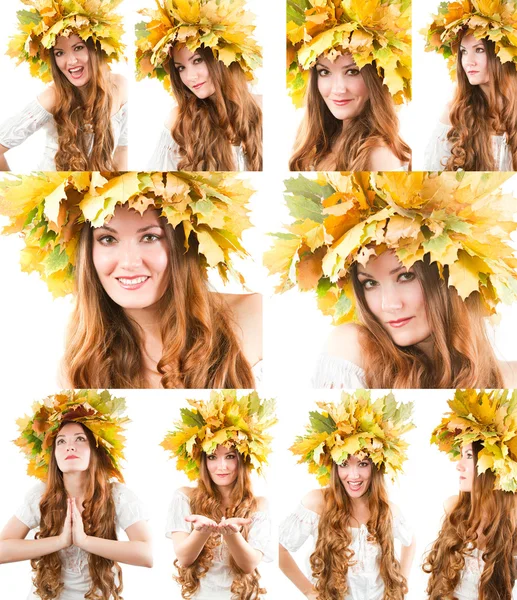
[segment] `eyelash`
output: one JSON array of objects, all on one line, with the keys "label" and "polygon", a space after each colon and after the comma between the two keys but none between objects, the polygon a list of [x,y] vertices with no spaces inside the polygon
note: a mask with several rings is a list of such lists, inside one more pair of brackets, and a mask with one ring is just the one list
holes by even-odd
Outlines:
[{"label": "eyelash", "polygon": [[[163,238],[157,234],[148,233],[144,235],[141,239],[142,242],[147,244],[159,241]],[[114,236],[110,235],[105,235],[98,238],[97,242],[105,246],[112,245],[117,242]]]},{"label": "eyelash", "polygon": [[[348,75],[352,77],[359,75],[360,71],[360,70],[355,68],[351,68],[346,71],[346,75]],[[330,71],[327,69],[322,68],[322,69],[317,70],[318,76],[322,77],[326,77],[330,75]]]},{"label": "eyelash", "polygon": [[[365,467],[366,467],[370,464],[366,461],[361,461],[358,466],[362,468]],[[349,463],[345,462],[340,465],[342,467],[347,467]]]},{"label": "eyelash", "polygon": [[[194,65],[197,65],[203,62],[203,60],[201,57],[197,57],[192,61]],[[177,67],[178,74],[179,73],[181,72],[186,68],[182,65],[181,65]]]},{"label": "eyelash", "polygon": [[[208,457],[207,455],[207,460],[211,461],[217,458],[216,455],[209,455]],[[229,454],[224,458],[229,459],[234,459],[237,457],[233,454]]]},{"label": "eyelash", "polygon": [[[401,273],[397,278],[398,283],[407,283],[411,281],[415,280],[416,276],[412,271]],[[361,281],[360,282],[361,286],[366,290],[371,290],[378,283],[372,279],[366,279]],[[369,283],[373,283],[375,285],[368,286]],[[401,278],[405,278],[402,281]]]},{"label": "eyelash", "polygon": [[[481,47],[479,47],[475,49],[476,53],[484,53],[485,51],[485,49]],[[461,49],[461,54],[465,55],[466,53],[467,55],[467,50],[465,49]]]},{"label": "eyelash", "polygon": [[[86,441],[86,437],[84,436],[79,436],[75,439],[76,443],[78,441],[82,442]],[[56,445],[59,445],[65,442],[66,441],[62,438],[56,442]]]},{"label": "eyelash", "polygon": [[[84,49],[84,47],[83,45],[79,45],[74,48],[75,51],[80,51]],[[54,54],[55,57],[59,57],[64,53],[61,51],[55,51]]]}]

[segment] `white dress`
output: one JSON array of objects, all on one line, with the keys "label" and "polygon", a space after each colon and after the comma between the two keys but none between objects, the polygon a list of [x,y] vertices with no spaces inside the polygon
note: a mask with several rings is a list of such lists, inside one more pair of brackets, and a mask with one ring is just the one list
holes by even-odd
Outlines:
[{"label": "white dress", "polygon": [[314,389],[356,389],[365,387],[365,374],[363,369],[350,361],[342,358],[324,353],[321,353],[318,358],[314,375],[311,382]]},{"label": "white dress", "polygon": [[[434,131],[425,152],[423,169],[427,171],[442,171],[445,167],[446,162],[451,155],[451,145],[447,138],[447,134],[452,126],[439,122]],[[513,171],[513,162],[509,146],[507,142],[506,134],[491,137],[495,164],[496,171]]]},{"label": "white dress", "polygon": [[[384,583],[381,577],[379,568],[380,548],[378,544],[368,541],[369,534],[365,524],[358,528],[352,528],[352,537],[351,548],[354,552],[355,564],[349,567],[347,578],[349,590],[344,600],[384,600]],[[310,556],[314,551],[318,534],[319,515],[300,504],[297,509],[280,524],[279,543],[290,552],[295,552],[300,549],[307,539],[311,537],[311,547],[305,561],[305,569],[307,577],[314,583],[310,565]],[[412,530],[400,514],[399,514],[393,517],[393,531],[394,539],[399,540],[403,546],[409,546],[412,541]]]},{"label": "white dress", "polygon": [[[454,593],[457,600],[479,600],[479,583],[484,567],[484,562],[482,556],[482,551],[476,548],[471,548],[469,555],[465,557],[465,567],[462,573],[460,582]],[[512,596],[512,600],[517,600],[517,581],[513,589]]]},{"label": "white dress", "polygon": [[[88,553],[81,549],[74,546],[58,551],[62,566],[62,574],[64,587],[57,600],[83,600],[91,585],[91,580],[88,565]],[[116,482],[111,485],[116,512],[116,527],[121,530],[125,530],[136,522],[148,519],[147,513],[143,505],[136,495],[123,484]],[[28,492],[23,503],[15,513],[16,517],[30,529],[39,529],[40,517],[40,502],[45,489],[45,483],[39,483]],[[33,587],[26,600],[39,600]]]},{"label": "white dress", "polygon": [[[147,165],[147,169],[151,171],[176,171],[180,157],[177,144],[173,138],[169,129],[164,124],[154,151]],[[242,147],[238,146],[232,146],[234,161],[236,166],[235,171],[246,171],[246,162],[244,153]]]},{"label": "white dress", "polygon": [[[27,165],[27,170],[56,171],[54,159],[58,148],[58,137],[56,125],[52,114],[45,110],[36,98],[20,112],[7,120],[0,125],[0,144],[10,149],[16,147],[37,131],[42,128],[46,134],[44,147],[38,165]],[[111,119],[114,138],[114,148],[128,145],[127,123],[128,117],[127,102],[119,110]],[[93,143],[93,134],[91,138],[90,149]]]},{"label": "white dress", "polygon": [[[192,597],[196,600],[229,600],[231,586],[234,578],[229,566],[230,554],[223,540],[215,550],[212,565],[207,573],[200,580],[200,587],[197,593]],[[272,562],[275,558],[275,546],[272,534],[272,526],[269,514],[264,511],[258,511],[253,514],[249,532],[248,541],[251,547],[263,553],[263,561]],[[171,538],[173,532],[182,532],[191,533],[192,525],[184,520],[186,516],[191,515],[190,502],[189,497],[178,489],[174,494],[168,510],[166,529],[166,536]]]}]

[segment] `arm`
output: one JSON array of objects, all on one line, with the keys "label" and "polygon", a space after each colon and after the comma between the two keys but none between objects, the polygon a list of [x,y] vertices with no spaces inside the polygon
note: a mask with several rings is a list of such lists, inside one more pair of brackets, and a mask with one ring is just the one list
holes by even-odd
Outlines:
[{"label": "arm", "polygon": [[6,159],[5,154],[9,149],[1,144],[0,145],[0,171],[9,171],[10,169]]},{"label": "arm", "polygon": [[245,539],[240,532],[241,526],[251,521],[251,519],[245,519],[234,518],[223,520],[219,525],[220,530],[226,543],[230,553],[239,567],[247,574],[251,574],[255,570],[262,559],[264,553],[252,547]]},{"label": "arm", "polygon": [[413,537],[410,546],[402,546],[401,551],[401,557],[400,561],[401,569],[402,573],[409,583],[409,580],[411,568],[413,561],[416,548],[416,540],[414,536]]},{"label": "arm", "polygon": [[115,167],[117,171],[126,171],[128,168],[128,146],[118,146],[115,150],[113,159],[114,161]]},{"label": "arm", "polygon": [[85,534],[81,515],[75,503],[75,499],[71,499],[72,511],[72,533],[74,545],[89,553],[94,554],[113,561],[139,566],[152,567],[153,563],[151,540],[146,521],[139,521],[130,526],[125,531],[130,541],[112,540],[90,536]]},{"label": "arm", "polygon": [[378,146],[373,149],[370,154],[369,167],[369,171],[400,171],[402,167],[400,159],[395,156],[390,148],[383,146]]},{"label": "arm", "polygon": [[36,559],[68,547],[72,544],[72,525],[70,509],[68,507],[63,529],[60,535],[31,540],[25,539],[30,529],[15,516],[12,517],[0,534],[0,564],[28,560]]},{"label": "arm", "polygon": [[303,594],[308,598],[316,600],[317,594],[312,584],[309,580],[303,573],[289,552],[280,543],[279,548],[279,566],[282,571],[297,588]]},{"label": "arm", "polygon": [[193,526],[193,530],[189,533],[178,531],[172,533],[172,537],[175,553],[179,563],[183,567],[188,567],[195,561],[203,549],[207,541],[212,534],[217,532],[217,524],[212,520],[206,517],[198,515],[192,515],[185,518],[186,521],[191,522]]}]

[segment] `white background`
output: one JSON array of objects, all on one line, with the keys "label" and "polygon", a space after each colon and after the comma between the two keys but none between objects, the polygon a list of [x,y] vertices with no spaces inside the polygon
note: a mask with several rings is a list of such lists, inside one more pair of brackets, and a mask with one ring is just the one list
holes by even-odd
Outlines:
[{"label": "white background", "polygon": [[[339,399],[339,393],[307,391],[316,355],[331,329],[330,321],[318,312],[313,294],[292,292],[269,298],[272,286],[260,264],[260,254],[270,243],[264,231],[278,231],[289,216],[282,201],[283,179],[289,176],[286,167],[300,111],[297,115],[285,90],[284,2],[277,0],[249,0],[250,7],[257,15],[258,37],[264,48],[264,67],[254,92],[264,94],[265,174],[248,176],[259,191],[253,198],[253,222],[257,230],[246,235],[255,263],[247,269],[250,288],[265,294],[265,340],[266,374],[261,396],[277,398],[280,423],[275,429],[275,450],[265,483],[258,479],[255,492],[268,496],[276,522],[290,512],[306,492],[318,486],[303,465],[298,465],[287,449],[307,423],[308,412],[317,399]],[[18,263],[19,240],[0,236],[2,279],[0,302],[0,359],[2,381],[0,432],[0,459],[3,487],[0,496],[0,525],[7,521],[34,481],[25,475],[25,460],[11,441],[18,436],[15,420],[30,411],[32,402],[56,391],[56,370],[63,348],[64,333],[71,306],[71,299],[54,300],[37,275],[21,274]],[[178,414],[185,398],[202,398],[207,392],[159,391],[129,391],[119,393],[128,399],[128,413],[133,421],[128,431],[126,481],[150,509],[155,548],[154,570],[124,566],[125,600],[138,600],[144,597],[180,598],[172,578],[172,543],[163,536],[168,502],[174,489],[187,483],[158,444]],[[396,397],[403,401],[416,400],[415,422],[419,428],[407,436],[411,443],[410,458],[398,484],[390,487],[390,495],[415,526],[419,545],[411,583],[411,599],[421,600],[426,583],[418,566],[425,547],[434,540],[442,511],[442,502],[457,490],[457,476],[454,465],[428,444],[431,429],[438,424],[451,393],[442,391],[396,391]],[[414,169],[420,168],[424,147],[453,89],[443,57],[423,51],[423,40],[417,31],[427,24],[438,3],[419,0],[414,7],[414,102],[400,112],[403,136],[414,148]],[[132,14],[133,9],[153,5],[149,0],[125,0],[129,65],[115,68],[130,79],[130,167],[142,170],[173,101],[157,81],[132,82],[132,25],[141,18]],[[8,36],[15,32],[15,11],[22,6],[15,0],[4,0],[0,6],[0,67],[2,90],[0,97],[0,120],[9,117],[40,93],[45,85],[30,77],[26,64],[15,67],[14,61],[3,54]],[[9,589],[9,600],[24,600],[29,589],[30,569],[28,562],[0,566],[2,590]],[[503,321],[494,340],[499,355],[509,360],[517,358],[513,340],[517,326],[517,307],[502,307]],[[35,166],[42,140],[37,135],[7,155],[12,171],[26,172]],[[262,565],[260,569],[270,590],[269,598],[301,598],[287,580],[269,565]],[[517,180],[510,186],[517,193]]]}]

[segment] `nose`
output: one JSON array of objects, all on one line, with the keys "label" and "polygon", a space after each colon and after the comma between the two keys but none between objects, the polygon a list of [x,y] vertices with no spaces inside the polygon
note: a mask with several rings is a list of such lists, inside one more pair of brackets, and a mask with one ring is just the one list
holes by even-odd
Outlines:
[{"label": "nose", "polygon": [[67,452],[74,451],[75,451],[75,445],[76,447],[75,441],[69,441],[67,447]]},{"label": "nose", "polygon": [[136,243],[128,242],[123,246],[121,262],[121,267],[128,270],[132,270],[142,265],[142,259],[140,251]]},{"label": "nose", "polygon": [[198,79],[198,74],[197,70],[194,66],[190,65],[189,64],[186,68],[186,78],[188,82],[193,84],[197,83]]},{"label": "nose", "polygon": [[463,458],[460,458],[460,459],[458,462],[456,467],[457,471],[462,472],[466,471],[465,470],[465,467]]},{"label": "nose", "polygon": [[390,285],[382,289],[382,305],[381,307],[384,312],[395,312],[401,309],[403,305],[402,300],[398,292],[395,288]]},{"label": "nose", "polygon": [[332,80],[332,92],[335,94],[343,94],[347,92],[346,76],[342,73],[336,73]]}]

